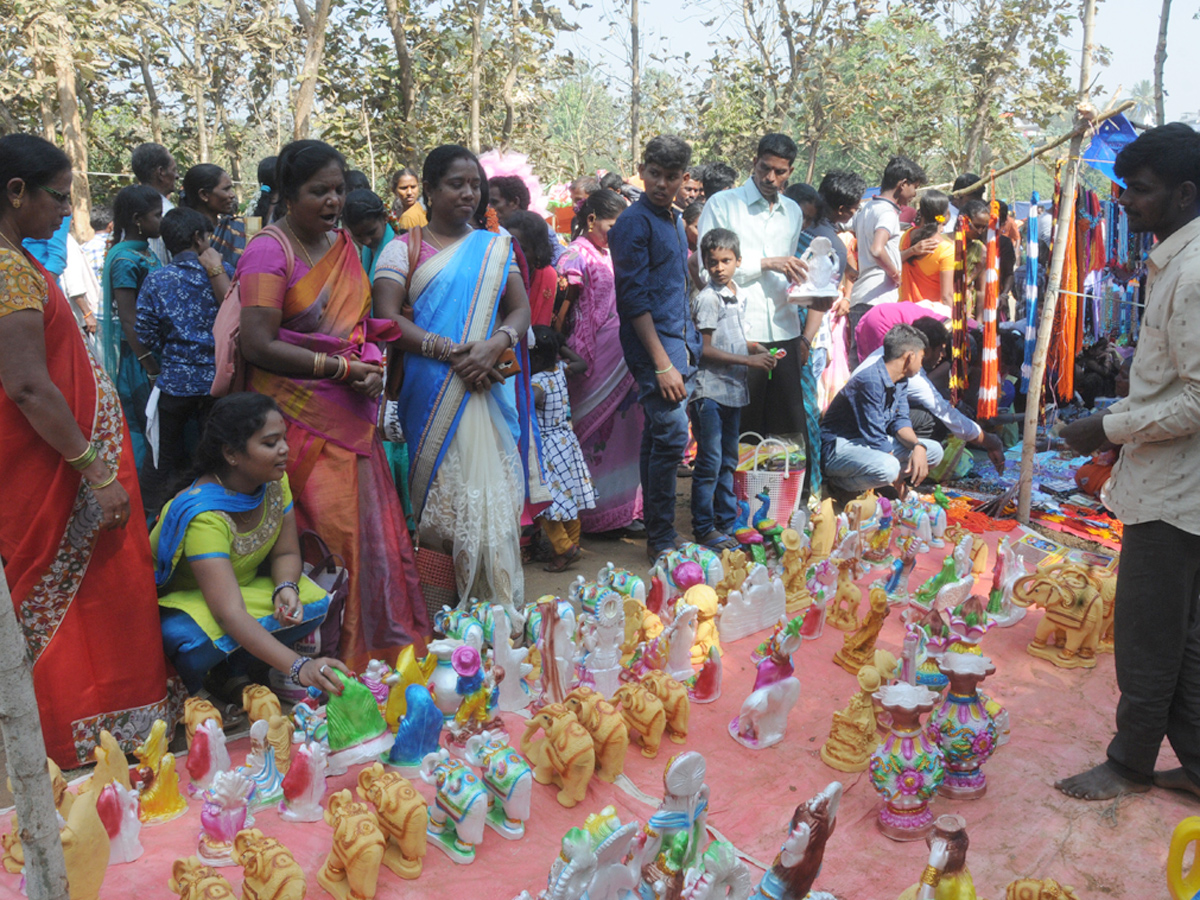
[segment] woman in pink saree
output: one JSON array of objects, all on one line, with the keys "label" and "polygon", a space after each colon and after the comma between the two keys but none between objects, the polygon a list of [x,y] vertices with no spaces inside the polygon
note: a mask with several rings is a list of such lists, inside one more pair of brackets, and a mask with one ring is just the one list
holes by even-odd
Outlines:
[{"label": "woman in pink saree", "polygon": [[589,364],[586,374],[568,379],[575,430],[591,473],[597,496],[597,507],[581,513],[582,530],[588,534],[624,528],[641,518],[642,506],[639,470],[643,422],[634,378],[627,368],[618,335],[619,330],[611,256],[608,250],[607,233],[627,203],[613,191],[595,191],[587,197],[576,216],[573,228],[574,239],[558,262],[558,272],[568,280],[567,309],[564,326],[568,346]]}]

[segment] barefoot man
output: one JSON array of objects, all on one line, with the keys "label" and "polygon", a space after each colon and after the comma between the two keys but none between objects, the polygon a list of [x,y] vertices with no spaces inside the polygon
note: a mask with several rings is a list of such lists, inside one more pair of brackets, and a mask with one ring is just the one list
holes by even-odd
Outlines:
[{"label": "barefoot man", "polygon": [[[1117,731],[1107,750],[1107,761],[1055,784],[1060,791],[1083,800],[1106,800],[1125,792],[1145,792],[1153,785],[1200,794],[1200,217],[1200,135],[1184,124],[1174,123],[1146,131],[1119,154],[1114,169],[1127,185],[1119,201],[1128,214],[1130,231],[1153,232],[1159,241],[1149,256],[1147,304],[1132,369],[1130,395],[1102,412],[1067,426],[1061,436],[1080,454],[1116,444],[1122,448],[1109,484],[1109,505],[1125,524],[1115,600],[1116,674],[1121,695],[1116,710]],[[1154,770],[1164,735],[1182,764],[1179,769]]]}]

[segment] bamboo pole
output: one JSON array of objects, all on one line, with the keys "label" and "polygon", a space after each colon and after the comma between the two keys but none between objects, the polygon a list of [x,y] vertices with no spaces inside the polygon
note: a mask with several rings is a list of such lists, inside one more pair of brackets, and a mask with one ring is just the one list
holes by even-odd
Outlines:
[{"label": "bamboo pole", "polygon": [[3,566],[0,561],[0,733],[3,737],[7,766],[15,801],[20,840],[24,854],[26,884],[29,900],[68,900],[68,885],[59,828],[26,643],[19,627]]},{"label": "bamboo pole", "polygon": [[1033,466],[1036,449],[1037,425],[1056,308],[1059,297],[1067,243],[1065,229],[1074,227],[1076,186],[1080,151],[1084,134],[1094,120],[1090,117],[1088,104],[1095,18],[1095,0],[1085,0],[1083,10],[1083,49],[1077,98],[1076,123],[1073,129],[1067,165],[1063,175],[1058,216],[1045,298],[1041,312],[1026,402],[1018,499],[1018,520],[1027,526],[1030,518]]}]

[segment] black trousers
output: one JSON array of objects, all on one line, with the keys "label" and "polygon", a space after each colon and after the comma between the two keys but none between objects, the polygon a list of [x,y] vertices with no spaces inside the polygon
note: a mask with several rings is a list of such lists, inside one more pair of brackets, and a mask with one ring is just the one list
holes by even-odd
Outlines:
[{"label": "black trousers", "polygon": [[1141,783],[1150,783],[1164,735],[1193,783],[1200,786],[1200,538],[1161,520],[1125,526],[1115,597],[1115,663],[1120,696],[1116,712],[1117,731],[1107,750],[1109,762],[1121,775]]},{"label": "black trousers", "polygon": [[[764,437],[773,436],[789,439],[806,450],[807,460],[817,459],[817,449],[809,446],[802,374],[803,365],[800,360],[802,340],[798,337],[782,342],[761,344],[769,350],[786,350],[786,355],[771,372],[754,368],[749,369],[747,379],[749,402],[742,410],[740,426],[741,432],[756,432]],[[806,468],[803,497],[809,496],[812,472]]]},{"label": "black trousers", "polygon": [[159,399],[158,411],[159,421],[159,450],[157,467],[153,466],[148,455],[143,468],[141,484],[147,520],[153,521],[170,497],[168,493],[190,466],[189,429],[192,433],[190,443],[195,443],[216,400],[210,396],[179,397],[162,393]]}]

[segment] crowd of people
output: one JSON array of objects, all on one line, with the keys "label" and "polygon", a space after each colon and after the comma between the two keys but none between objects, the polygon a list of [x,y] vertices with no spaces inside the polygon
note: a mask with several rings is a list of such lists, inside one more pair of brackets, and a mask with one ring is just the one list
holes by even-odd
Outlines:
[{"label": "crowd of people", "polygon": [[[1002,472],[1005,458],[998,423],[973,418],[980,366],[971,367],[961,405],[951,403],[947,372],[957,219],[964,218],[970,248],[963,264],[974,333],[988,276],[1000,278],[1001,317],[1019,321],[1022,305],[1012,292],[1022,233],[1004,207],[997,223],[974,174],[963,174],[951,195],[927,188],[921,165],[901,155],[886,161],[873,191],[861,173],[830,170],[815,187],[793,181],[797,145],[785,134],[764,135],[745,181],[725,162],[696,163],[685,139],[665,134],[646,143],[636,177],[582,175],[570,185],[574,216],[568,241],[535,212],[521,177],[488,175],[477,156],[457,144],[436,147],[416,170],[396,171],[383,198],[338,150],[318,140],[293,141],[259,166],[260,195],[241,215],[229,173],[210,163],[187,168],[175,206],[179,170],[170,151],[156,143],[137,146],[130,161],[136,182],[93,211],[95,238],[80,247],[70,234],[72,163],[57,147],[29,134],[0,138],[0,459],[14,478],[0,525],[0,549],[31,655],[49,754],[65,766],[85,758],[100,727],[130,739],[170,707],[169,671],[190,691],[230,702],[268,667],[297,687],[339,691],[330,669],[359,670],[431,635],[418,554],[446,560],[459,595],[503,604],[519,623],[525,601],[523,564],[540,553],[549,571],[564,571],[579,558],[583,533],[643,535],[650,561],[690,539],[718,551],[737,546],[734,477],[744,433],[779,437],[804,457],[807,495],[847,499],[869,488],[902,495],[938,470],[948,438],[979,447]],[[323,588],[305,575],[305,541],[316,541],[345,577]],[[1000,373],[1015,380],[1021,366],[1023,325],[1001,326]],[[677,476],[691,475],[691,529],[676,528]],[[1002,235],[999,272],[986,272],[982,240],[996,226]],[[817,248],[832,262],[824,291],[809,286]]]}]

